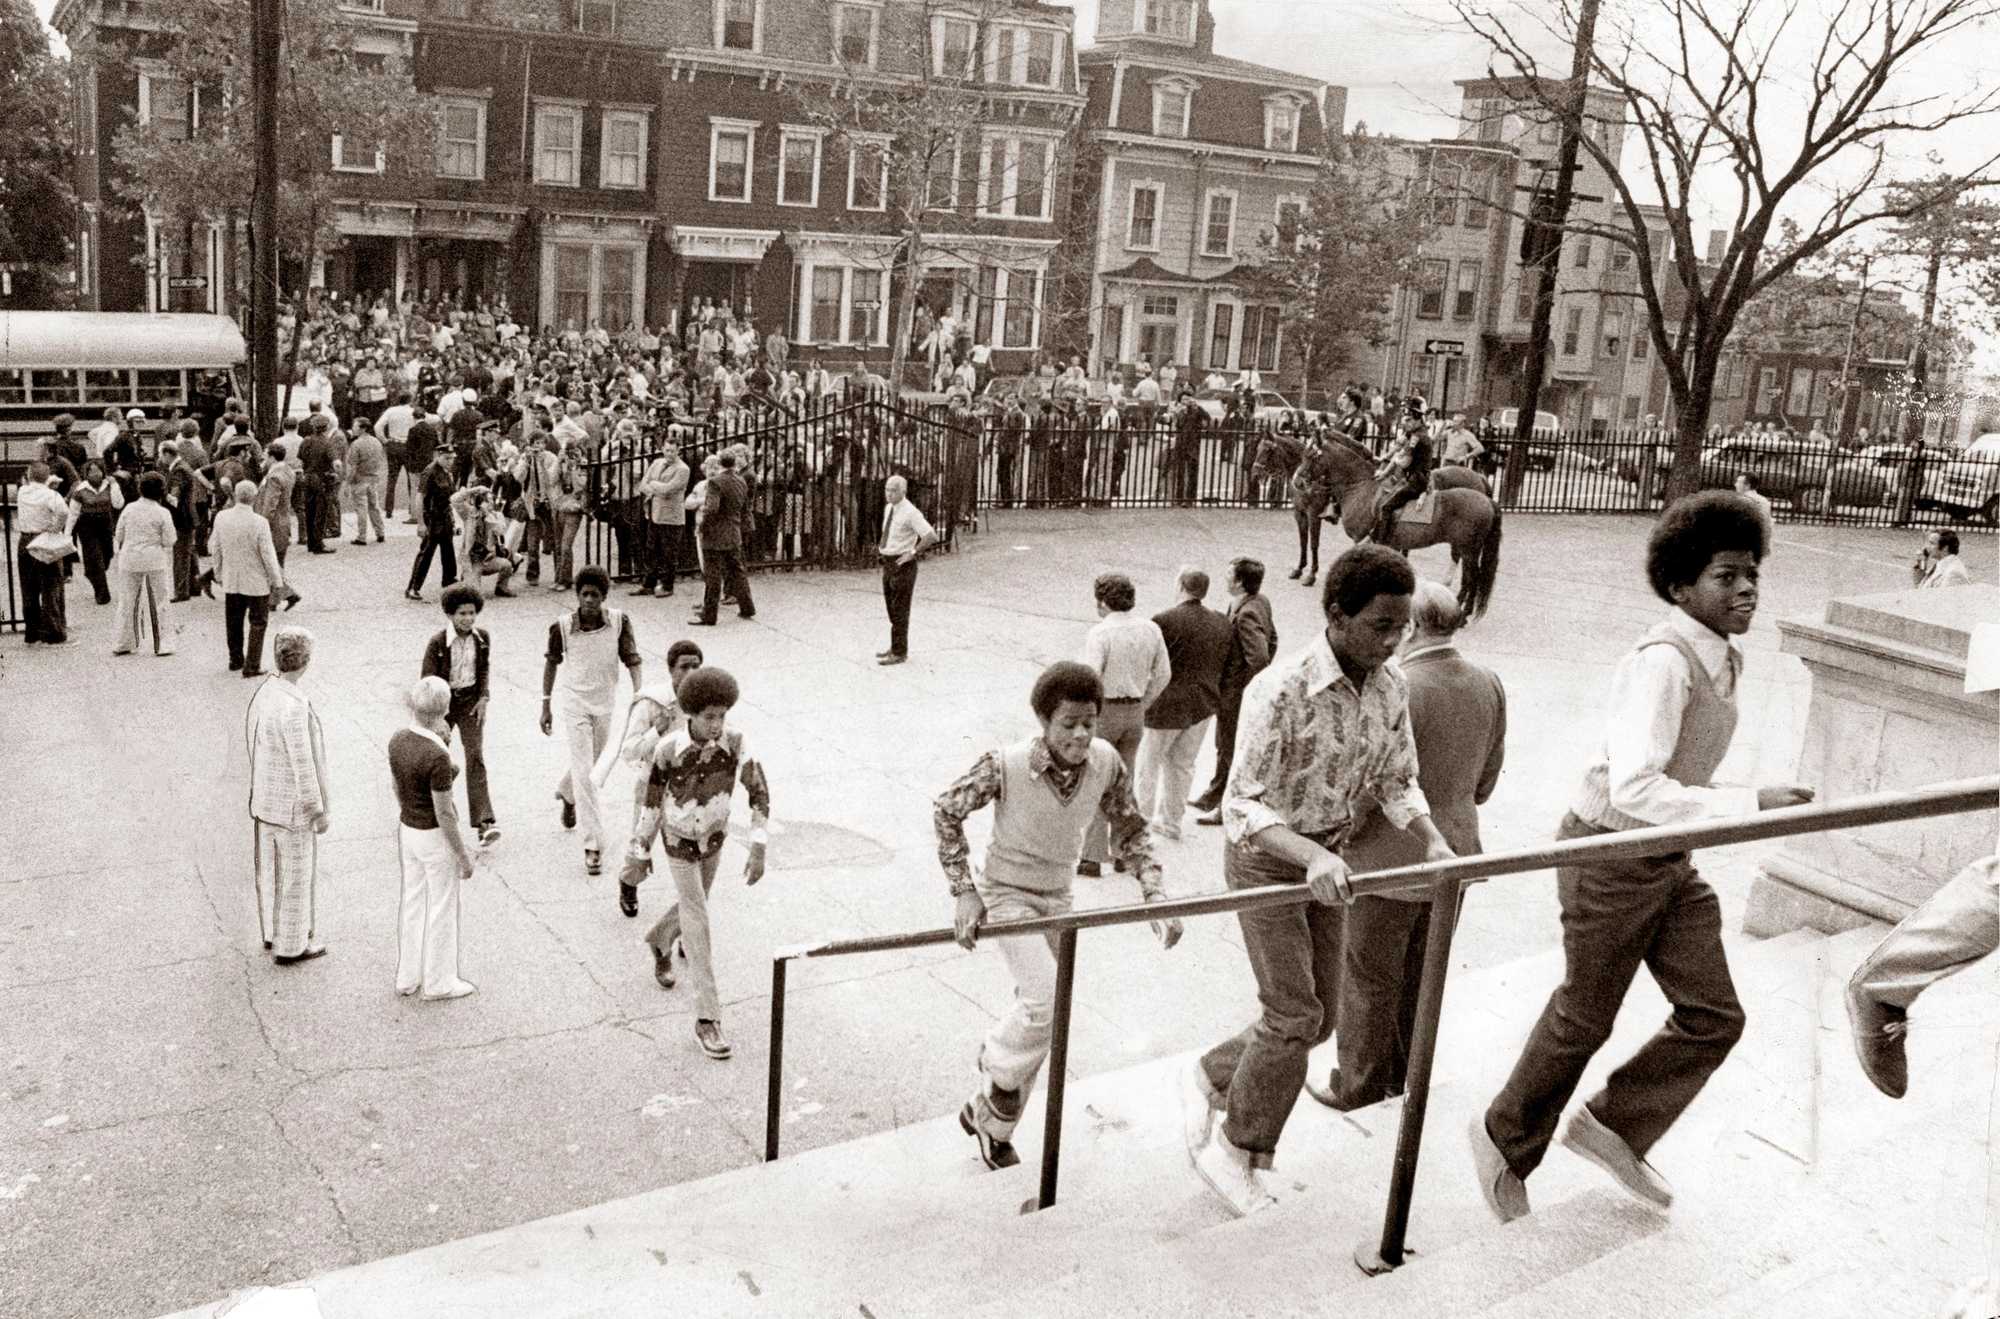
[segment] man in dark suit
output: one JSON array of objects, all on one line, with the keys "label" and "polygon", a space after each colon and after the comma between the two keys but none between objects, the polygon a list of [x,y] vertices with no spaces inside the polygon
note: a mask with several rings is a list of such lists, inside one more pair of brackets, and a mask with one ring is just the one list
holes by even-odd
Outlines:
[{"label": "man in dark suit", "polygon": [[304,509],[301,527],[311,554],[330,554],[336,552],[324,543],[330,506],[336,508],[339,477],[337,469],[338,456],[331,419],[321,414],[308,419],[298,451],[301,471],[300,485],[304,492]]},{"label": "man in dark suit", "polygon": [[701,611],[688,620],[694,626],[715,626],[725,583],[729,594],[737,601],[741,617],[748,619],[756,615],[750,585],[742,564],[743,528],[748,515],[749,493],[747,485],[736,470],[736,454],[725,452],[719,456],[720,470],[708,480],[700,532],[703,561],[704,595]]},{"label": "man in dark suit", "polygon": [[[1452,640],[1465,620],[1454,594],[1437,582],[1418,584],[1412,611],[1413,631],[1400,660],[1408,686],[1410,718],[1418,755],[1419,783],[1436,826],[1459,857],[1482,851],[1477,810],[1491,795],[1503,764],[1506,717],[1504,689],[1495,673],[1462,657]],[[1337,1026],[1338,1062],[1324,1091],[1307,1084],[1312,1097],[1337,1110],[1360,1108],[1403,1092],[1431,912],[1427,893],[1402,897],[1362,897],[1349,908]],[[1423,862],[1425,849],[1415,838],[1389,825],[1379,811],[1369,814],[1341,853],[1350,869],[1359,872]]]},{"label": "man in dark suit", "polygon": [[1210,584],[1207,573],[1184,567],[1179,576],[1180,602],[1152,618],[1165,641],[1170,667],[1169,683],[1143,714],[1144,729],[1135,769],[1134,799],[1141,814],[1148,818],[1152,831],[1163,838],[1178,840],[1185,798],[1208,724],[1221,706],[1221,678],[1234,641],[1231,619],[1202,605]]},{"label": "man in dark suit", "polygon": [[1188,803],[1203,813],[1196,817],[1199,825],[1220,826],[1220,802],[1232,762],[1237,722],[1244,691],[1256,674],[1269,664],[1277,651],[1278,637],[1268,600],[1260,594],[1266,566],[1254,558],[1233,559],[1228,589],[1231,601],[1227,615],[1233,634],[1221,677],[1216,725],[1216,768],[1211,782],[1199,797]]}]

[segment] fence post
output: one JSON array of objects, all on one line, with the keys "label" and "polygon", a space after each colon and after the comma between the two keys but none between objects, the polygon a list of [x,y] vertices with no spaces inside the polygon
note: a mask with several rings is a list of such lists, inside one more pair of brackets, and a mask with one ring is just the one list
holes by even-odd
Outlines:
[{"label": "fence post", "polygon": [[1077,929],[1065,928],[1058,937],[1055,999],[1048,1067],[1048,1086],[1039,1192],[1034,1208],[1047,1209],[1056,1202],[1069,1033],[1073,992]]},{"label": "fence post", "polygon": [[1441,878],[1432,884],[1429,926],[1418,1005],[1405,1084],[1406,1091],[1380,1243],[1362,1242],[1353,1257],[1363,1272],[1373,1276],[1401,1267],[1406,1253],[1405,1239],[1422,1135],[1452,942],[1463,888],[1457,879]]},{"label": "fence post", "polygon": [[765,1161],[775,1161],[779,1154],[782,1095],[782,1076],[787,957],[780,955],[773,958],[772,968],[765,1146]]}]

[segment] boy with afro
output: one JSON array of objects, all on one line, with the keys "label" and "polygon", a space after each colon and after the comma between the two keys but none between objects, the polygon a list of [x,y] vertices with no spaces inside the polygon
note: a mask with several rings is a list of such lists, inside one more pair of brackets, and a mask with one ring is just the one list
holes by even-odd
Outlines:
[{"label": "boy with afro", "polygon": [[710,1059],[725,1060],[733,1051],[722,1035],[706,904],[726,837],[735,785],[740,781],[751,803],[751,832],[745,884],[758,884],[765,871],[770,798],[762,766],[751,756],[741,732],[726,728],[727,715],[740,698],[738,683],[726,670],[701,666],[680,679],[675,698],[686,720],[660,737],[654,751],[641,813],[628,852],[620,882],[635,889],[650,874],[652,841],[657,835],[666,852],[678,899],[645,935],[653,955],[656,980],[666,989],[675,984],[670,961],[679,940],[696,988],[696,1040]]},{"label": "boy with afro", "polygon": [[[1671,1006],[1670,1019],[1570,1118],[1562,1142],[1609,1173],[1634,1199],[1663,1211],[1672,1204],[1671,1188],[1645,1159],[1741,1038],[1745,1020],[1723,952],[1719,901],[1684,851],[1557,868],[1566,969],[1503,1089],[1469,1131],[1484,1197],[1503,1222],[1530,1212],[1524,1182],[1540,1163],[1587,1063],[1608,1038],[1623,1000],[1641,964],[1649,969]],[[1742,653],[1735,639],[1748,631],[1758,602],[1759,572],[1768,547],[1766,524],[1755,505],[1733,492],[1702,492],[1667,508],[1649,539],[1646,566],[1652,588],[1672,609],[1618,662],[1600,750],[1587,768],[1557,837],[1562,840],[1735,816],[1807,803],[1812,790],[1792,785],[1756,789],[1713,784],[1737,723]]]}]

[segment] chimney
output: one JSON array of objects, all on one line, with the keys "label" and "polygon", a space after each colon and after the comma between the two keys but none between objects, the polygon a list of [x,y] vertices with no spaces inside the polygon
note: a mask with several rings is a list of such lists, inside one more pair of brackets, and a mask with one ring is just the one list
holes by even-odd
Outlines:
[{"label": "chimney", "polygon": [[1327,85],[1322,108],[1323,131],[1329,139],[1345,136],[1345,115],[1348,93],[1346,86]]},{"label": "chimney", "polygon": [[1728,231],[1720,229],[1711,229],[1708,233],[1705,261],[1710,264],[1720,264],[1727,249],[1729,237]]},{"label": "chimney", "polygon": [[1195,9],[1195,31],[1194,50],[1197,55],[1210,56],[1214,55],[1215,37],[1215,23],[1208,0],[1196,0]]}]

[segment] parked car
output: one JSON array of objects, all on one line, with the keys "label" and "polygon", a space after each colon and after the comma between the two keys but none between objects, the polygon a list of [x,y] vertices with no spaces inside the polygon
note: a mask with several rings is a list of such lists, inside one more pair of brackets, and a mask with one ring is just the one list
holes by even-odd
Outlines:
[{"label": "parked car", "polygon": [[1992,525],[2000,525],[2000,432],[1990,432],[1980,436],[1962,452],[1927,471],[1924,494],[1930,501],[1956,518],[1965,519],[1976,515]]},{"label": "parked car", "polygon": [[[1840,457],[1834,464],[1828,478],[1828,492],[1834,507],[1873,508],[1894,504],[1912,448],[1899,442],[1869,445],[1856,453]],[[1926,473],[1926,485],[1930,484],[1932,474]],[[1920,493],[1917,502],[1926,502]]]},{"label": "parked car", "polygon": [[[1275,390],[1263,389],[1256,392],[1253,407],[1253,421],[1260,426],[1272,426],[1289,417],[1300,423],[1325,419],[1324,414],[1295,406]],[[1194,394],[1195,403],[1207,414],[1211,422],[1221,423],[1237,391],[1233,389],[1203,389]]]},{"label": "parked car", "polygon": [[1701,459],[1700,482],[1703,488],[1732,488],[1739,474],[1754,475],[1760,492],[1773,501],[1787,501],[1802,512],[1817,513],[1824,509],[1828,472],[1836,455],[1830,445],[1819,445],[1787,436],[1758,434],[1735,437],[1705,451]]},{"label": "parked car", "polygon": [[[1553,468],[1562,449],[1559,418],[1553,412],[1537,409],[1528,447],[1528,462],[1531,469],[1548,470]],[[1491,414],[1485,421],[1494,438],[1489,443],[1495,447],[1505,446],[1514,435],[1520,412],[1519,407],[1503,407]]]}]

